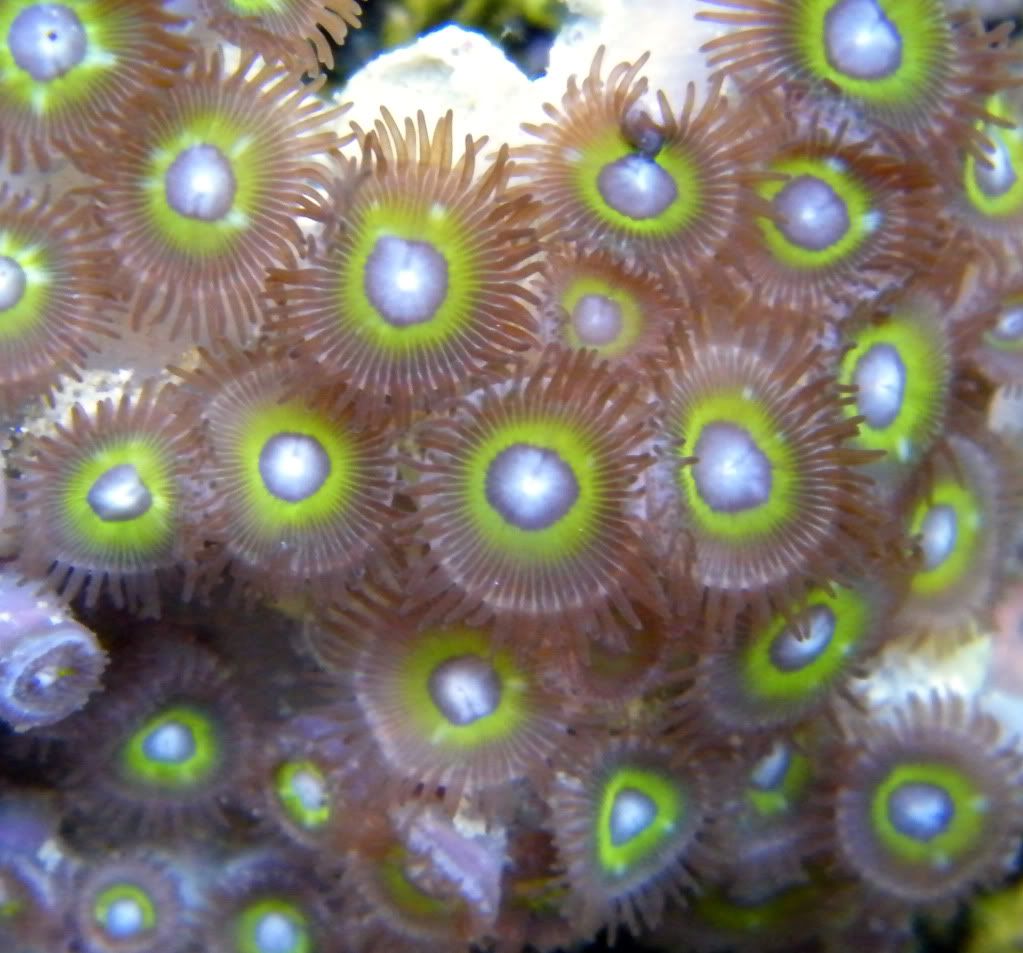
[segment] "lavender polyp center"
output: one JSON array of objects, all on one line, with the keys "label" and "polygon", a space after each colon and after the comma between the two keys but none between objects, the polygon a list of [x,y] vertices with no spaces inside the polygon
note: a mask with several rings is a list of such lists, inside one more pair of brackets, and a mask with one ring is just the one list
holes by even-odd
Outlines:
[{"label": "lavender polyp center", "polygon": [[134,464],[125,463],[112,467],[95,480],[87,495],[87,502],[97,517],[105,522],[124,522],[136,519],[148,512],[153,503],[153,497]]},{"label": "lavender polyp center", "polygon": [[83,61],[88,51],[88,38],[84,27],[74,9],[60,4],[38,4],[24,8],[14,19],[8,31],[7,46],[16,65],[38,82],[48,82],[65,75]]},{"label": "lavender polyp center", "polygon": [[653,159],[640,153],[622,157],[604,166],[597,177],[597,187],[605,202],[618,213],[628,218],[639,221],[655,218],[664,213],[678,197],[676,181]]},{"label": "lavender polyp center", "polygon": [[630,841],[648,829],[657,817],[657,805],[649,795],[635,788],[623,787],[615,796],[609,816],[610,838],[613,846],[620,846]]},{"label": "lavender polyp center", "polygon": [[826,12],[824,24],[825,55],[830,65],[839,72],[851,78],[861,80],[882,80],[895,74],[902,65],[903,42],[897,27],[886,15],[877,0],[840,0]]},{"label": "lavender polyp center", "polygon": [[657,125],[646,109],[633,106],[624,117],[622,124],[623,134],[630,143],[641,155],[651,159],[655,157],[664,146],[664,133]]},{"label": "lavender polyp center", "polygon": [[490,464],[486,475],[485,494],[487,500],[506,522],[522,530],[542,530],[554,525],[571,510],[579,496],[579,484],[571,467],[556,451],[519,442],[501,451]]},{"label": "lavender polyp center", "polygon": [[310,498],[321,488],[330,475],[332,468],[330,457],[318,439],[308,434],[292,432],[283,432],[274,435],[265,443],[260,453],[258,464],[260,476],[268,492],[276,498],[289,503],[297,503]]},{"label": "lavender polyp center", "polygon": [[783,782],[791,766],[792,754],[789,745],[777,740],[772,746],[771,750],[757,762],[750,776],[750,785],[754,788],[761,791],[769,791],[776,790]]},{"label": "lavender polyp center", "polygon": [[97,647],[91,634],[81,627],[73,624],[57,628],[44,634],[37,633],[32,636],[31,658],[27,660],[18,681],[18,696],[25,703],[52,707],[68,687],[68,680],[78,680],[74,677],[92,669],[91,660],[97,653]]},{"label": "lavender polyp center", "polygon": [[428,692],[435,706],[450,723],[457,726],[467,726],[494,713],[500,705],[502,694],[501,678],[488,660],[473,654],[467,654],[445,660],[431,672],[428,682]]},{"label": "lavender polyp center", "polygon": [[291,953],[297,948],[301,935],[301,931],[291,919],[277,912],[271,912],[263,916],[256,925],[254,933],[256,948],[261,953]]},{"label": "lavender polyp center", "polygon": [[171,764],[180,764],[192,757],[196,751],[196,742],[193,732],[187,725],[174,721],[170,721],[155,728],[144,740],[142,746],[145,756],[154,761]]},{"label": "lavender polyp center", "polygon": [[797,672],[818,660],[826,651],[834,636],[837,618],[829,607],[822,605],[815,605],[803,611],[795,624],[786,626],[772,641],[769,652],[772,663],[780,670],[786,672]]},{"label": "lavender polyp center", "polygon": [[606,346],[615,342],[621,333],[623,322],[622,308],[616,301],[604,295],[598,294],[586,294],[579,299],[572,311],[572,325],[580,341],[584,346],[593,347]]},{"label": "lavender polyp center", "polygon": [[998,198],[1009,192],[1018,181],[1018,176],[1014,167],[1011,154],[1001,135],[993,132],[989,132],[989,140],[981,146],[988,164],[977,160],[974,164],[974,178],[979,189],[989,198]]},{"label": "lavender polyp center", "polygon": [[232,209],[237,189],[237,184],[231,162],[216,146],[201,144],[182,150],[174,159],[167,170],[164,184],[166,201],[172,209],[182,216],[204,222],[214,222],[223,219]]},{"label": "lavender polyp center", "polygon": [[911,781],[901,784],[889,794],[887,802],[887,813],[892,826],[902,834],[920,841],[929,841],[947,831],[955,816],[955,805],[953,799],[942,786],[926,782]]},{"label": "lavender polyp center", "polygon": [[1002,342],[1008,343],[1023,340],[1023,306],[1017,305],[1003,310],[991,332],[992,336]]},{"label": "lavender polyp center", "polygon": [[955,509],[949,505],[940,504],[932,507],[923,519],[921,527],[921,545],[923,553],[923,566],[926,571],[931,571],[941,566],[949,557],[955,549],[958,538],[958,517]]},{"label": "lavender polyp center", "polygon": [[124,939],[134,937],[142,931],[145,920],[145,914],[140,904],[134,898],[123,897],[110,904],[106,912],[106,919],[103,925],[107,934],[114,939]]},{"label": "lavender polyp center", "polygon": [[850,220],[846,203],[826,181],[811,175],[801,175],[786,183],[774,198],[773,205],[783,218],[776,226],[790,242],[810,251],[823,251],[840,241],[847,233],[850,227]]},{"label": "lavender polyp center", "polygon": [[878,343],[870,346],[856,364],[852,380],[857,388],[857,408],[871,428],[878,430],[886,429],[898,418],[903,406],[907,381],[907,369],[897,348],[887,343]]},{"label": "lavender polyp center", "polygon": [[8,256],[0,256],[0,312],[13,308],[22,300],[27,284],[27,278],[23,269],[19,262]]},{"label": "lavender polyp center", "polygon": [[692,453],[697,458],[691,470],[697,491],[707,506],[718,512],[737,513],[764,505],[770,500],[773,478],[770,460],[760,449],[751,434],[744,427],[725,421],[716,421],[703,426]]},{"label": "lavender polyp center", "polygon": [[308,771],[300,771],[292,778],[292,790],[297,797],[303,808],[309,811],[316,811],[321,809],[328,803],[329,795],[325,783],[321,778]]},{"label": "lavender polyp center", "polygon": [[392,236],[384,236],[377,239],[366,261],[364,276],[364,291],[371,304],[387,324],[397,328],[426,323],[433,319],[448,295],[448,264],[443,254],[431,243]]}]

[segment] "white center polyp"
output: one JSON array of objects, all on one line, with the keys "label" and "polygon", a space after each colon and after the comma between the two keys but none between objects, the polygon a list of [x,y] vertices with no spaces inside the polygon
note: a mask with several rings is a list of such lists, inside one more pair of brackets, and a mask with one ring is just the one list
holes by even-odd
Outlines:
[{"label": "white center polyp", "polygon": [[942,786],[926,782],[907,782],[900,785],[889,794],[887,805],[888,817],[893,827],[905,836],[921,841],[931,840],[947,831],[954,818],[955,806],[953,799]]},{"label": "white center polyp", "polygon": [[857,408],[872,429],[881,430],[891,425],[898,417],[902,409],[907,381],[907,370],[898,349],[887,343],[878,343],[870,346],[863,356],[857,361],[853,376],[853,382],[857,388]]},{"label": "white center polyp", "polygon": [[292,432],[281,432],[267,440],[261,451],[258,463],[259,472],[267,491],[275,497],[285,502],[296,503],[310,498],[321,488],[330,475],[332,467],[330,458],[320,441],[311,435]]},{"label": "white center polyp", "polygon": [[1023,306],[1016,306],[1004,309],[991,333],[998,340],[1008,343],[1023,340]]},{"label": "white center polyp", "polygon": [[92,632],[70,619],[48,630],[27,626],[6,646],[4,664],[0,668],[0,717],[21,729],[55,723],[81,707],[85,700],[98,686],[104,663],[103,652]]},{"label": "white center polyp", "polygon": [[112,938],[121,939],[137,935],[143,928],[145,919],[142,907],[135,899],[125,897],[117,900],[108,907],[105,927],[106,931]]},{"label": "white center polyp", "polygon": [[568,513],[579,497],[579,486],[573,470],[556,451],[520,442],[502,450],[488,466],[485,484],[485,495],[488,502],[506,522],[522,530],[541,530],[552,526]]},{"label": "white center polyp", "polygon": [[[97,653],[97,646],[84,629],[72,623],[45,633],[36,633],[31,640],[26,639],[19,646],[15,657],[9,658],[5,673],[8,677],[18,674],[15,658],[23,663],[20,668],[24,675],[19,677],[20,686],[15,690],[23,703],[31,702],[40,707],[57,703],[61,694],[65,692],[68,679],[91,668],[88,660]],[[66,704],[75,704],[78,695],[66,699]],[[24,649],[32,654],[24,658]],[[57,692],[50,692],[57,685]]]},{"label": "white center polyp", "polygon": [[791,750],[785,742],[778,740],[773,743],[771,750],[757,762],[750,776],[750,785],[759,791],[771,791],[777,789],[783,782],[788,772],[791,762]]},{"label": "white center polyp", "polygon": [[628,141],[637,151],[641,155],[651,158],[655,157],[664,146],[664,135],[645,107],[635,104],[627,112],[621,124],[622,133]]},{"label": "white center polyp", "polygon": [[458,726],[465,726],[494,713],[500,705],[502,692],[501,680],[489,660],[471,654],[446,659],[432,671],[428,680],[428,691],[434,704],[449,722]]},{"label": "white center polyp", "polygon": [[38,82],[48,82],[64,75],[82,62],[88,50],[88,35],[75,11],[61,4],[37,4],[24,8],[14,19],[7,33],[7,46],[16,65]]},{"label": "white center polyp", "polygon": [[257,949],[262,953],[292,953],[300,938],[300,930],[292,920],[280,913],[272,912],[263,916],[256,925],[254,937]]},{"label": "white center polyp", "polygon": [[790,242],[811,251],[821,251],[840,241],[848,232],[850,225],[848,210],[845,202],[826,181],[811,175],[801,175],[787,182],[774,198],[773,205],[783,218],[777,227]]},{"label": "white center polyp", "polygon": [[955,509],[949,505],[940,504],[932,507],[925,516],[921,526],[921,545],[924,559],[923,566],[926,571],[931,571],[941,566],[949,557],[956,547],[958,535],[958,517]]},{"label": "white center polyp", "polygon": [[773,479],[771,463],[745,428],[726,421],[718,421],[704,425],[693,450],[696,460],[691,469],[697,491],[706,505],[717,512],[736,513],[762,506],[770,500]]},{"label": "white center polyp", "polygon": [[974,178],[979,189],[989,198],[997,198],[1009,192],[1016,183],[1018,178],[1012,162],[1012,156],[1000,133],[988,128],[987,135],[990,142],[982,143],[982,151],[989,164],[977,159],[974,164]]},{"label": "white center polyp", "polygon": [[446,299],[448,292],[448,266],[445,257],[431,243],[392,236],[384,236],[377,239],[366,263],[364,273],[364,291],[369,301],[386,323],[399,328],[428,322],[433,318]]},{"label": "white center polyp", "polygon": [[50,688],[57,682],[60,677],[56,668],[51,665],[45,665],[34,673],[31,679],[31,684],[35,690],[44,692]]},{"label": "white center polyp", "polygon": [[620,335],[623,324],[622,307],[615,301],[605,295],[595,294],[587,294],[580,298],[573,309],[572,316],[572,324],[581,344],[588,347],[601,347],[614,343]]},{"label": "white center polyp", "polygon": [[902,39],[897,28],[886,16],[877,0],[839,0],[826,13],[824,27],[825,55],[830,65],[836,70],[854,79],[869,80],[880,80],[895,74],[902,64]]},{"label": "white center polyp", "polygon": [[87,502],[97,517],[106,522],[122,522],[136,519],[144,515],[151,508],[153,500],[152,495],[133,464],[121,464],[113,467],[104,473],[94,482],[87,495]]},{"label": "white center polyp", "polygon": [[622,215],[635,220],[644,220],[660,216],[678,197],[678,190],[674,179],[653,159],[644,155],[636,154],[622,157],[604,166],[597,177],[597,187],[606,204]]},{"label": "white center polyp", "polygon": [[5,311],[17,305],[23,297],[27,284],[27,280],[24,270],[16,260],[7,256],[0,256],[0,311]]},{"label": "white center polyp", "polygon": [[308,811],[320,810],[327,802],[327,795],[325,787],[321,779],[308,771],[298,771],[292,779],[292,788],[303,808]]},{"label": "white center polyp", "polygon": [[837,618],[829,607],[822,605],[815,605],[803,611],[798,621],[803,623],[800,628],[795,625],[787,626],[775,637],[770,646],[769,653],[772,662],[780,671],[791,672],[798,671],[817,660],[827,649],[834,635]]},{"label": "white center polyp", "polygon": [[655,802],[650,796],[635,788],[625,787],[616,793],[609,817],[610,835],[613,846],[621,846],[645,831],[657,818],[657,807]]},{"label": "white center polyp", "polygon": [[142,746],[145,754],[150,760],[171,764],[179,764],[185,762],[195,754],[196,744],[192,730],[186,725],[176,722],[168,722],[153,730],[145,739]]},{"label": "white center polyp", "polygon": [[164,178],[165,198],[168,206],[182,216],[205,222],[213,222],[224,218],[232,209],[237,187],[236,181],[230,160],[216,147],[208,144],[200,144],[182,150],[168,168]]}]

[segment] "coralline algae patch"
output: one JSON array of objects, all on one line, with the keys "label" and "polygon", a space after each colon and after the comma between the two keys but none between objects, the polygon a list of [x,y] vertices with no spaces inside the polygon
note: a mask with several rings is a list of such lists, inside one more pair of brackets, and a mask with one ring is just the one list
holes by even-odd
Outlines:
[{"label": "coralline algae patch", "polygon": [[[366,12],[348,0],[231,3],[227,0],[8,0],[0,12],[0,403],[8,421],[6,563],[0,579],[0,947],[30,953],[374,953],[553,950],[635,942],[671,952],[913,950],[915,917],[940,921],[1014,875],[1023,822],[1019,657],[1023,328],[1018,58],[1007,29],[932,0],[715,0],[578,4],[551,48],[547,75],[531,81],[483,37],[450,27],[378,58],[329,94],[320,71]],[[1009,899],[977,907],[975,948],[983,939]]]}]

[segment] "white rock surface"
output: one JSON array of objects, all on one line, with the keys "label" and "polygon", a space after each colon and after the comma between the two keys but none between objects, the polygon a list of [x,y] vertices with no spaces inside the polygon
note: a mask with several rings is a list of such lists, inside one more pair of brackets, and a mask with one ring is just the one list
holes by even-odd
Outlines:
[{"label": "white rock surface", "polygon": [[707,74],[699,47],[720,32],[720,27],[695,20],[697,0],[571,0],[572,15],[552,46],[547,73],[531,82],[486,36],[452,25],[427,34],[411,44],[379,56],[351,78],[339,96],[355,103],[347,118],[368,129],[386,106],[399,120],[421,108],[431,125],[450,108],[455,114],[455,137],[461,139],[465,134],[490,136],[491,145],[523,142],[522,121],[542,122],[544,102],[560,103],[570,75],[586,76],[598,46],[606,45],[605,72],[619,62],[651,53],[645,71],[652,90],[664,89],[673,105],[681,106],[689,80],[704,84]]},{"label": "white rock surface", "polygon": [[354,103],[347,117],[365,129],[370,129],[384,106],[400,121],[421,109],[431,126],[450,109],[455,113],[455,138],[460,141],[466,134],[490,136],[492,143],[499,144],[517,136],[522,110],[531,97],[529,80],[504,54],[502,50],[482,35],[454,26],[449,26],[424,36],[409,46],[399,48],[378,57],[352,77],[340,94],[342,99]]}]

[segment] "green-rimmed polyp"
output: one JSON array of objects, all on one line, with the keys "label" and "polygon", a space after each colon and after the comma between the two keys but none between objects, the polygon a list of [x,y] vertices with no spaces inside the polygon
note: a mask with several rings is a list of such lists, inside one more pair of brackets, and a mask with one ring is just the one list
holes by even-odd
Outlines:
[{"label": "green-rimmed polyp", "polygon": [[911,579],[911,590],[914,595],[926,597],[940,595],[953,589],[974,570],[982,535],[986,531],[985,505],[970,485],[946,477],[937,481],[926,498],[919,501],[913,509],[909,524],[909,533],[919,539],[924,562]]},{"label": "green-rimmed polyp", "polygon": [[556,562],[580,552],[592,541],[607,494],[601,456],[591,440],[557,416],[540,416],[497,424],[485,432],[461,467],[461,484],[473,526],[489,547],[507,558],[533,564]]},{"label": "green-rimmed polyp", "polygon": [[904,109],[925,100],[936,83],[942,79],[950,43],[947,13],[940,0],[792,0],[790,35],[801,67],[809,77],[826,82],[846,95],[873,107]]},{"label": "green-rimmed polyp", "polygon": [[870,816],[871,828],[881,848],[898,862],[915,866],[925,866],[940,871],[977,849],[985,835],[990,801],[971,777],[955,767],[938,762],[910,761],[893,766],[876,785],[870,795]]},{"label": "green-rimmed polyp", "polygon": [[752,632],[748,640],[737,649],[737,704],[752,711],[780,717],[800,714],[818,699],[827,697],[829,690],[848,670],[851,661],[861,654],[863,642],[873,637],[876,621],[869,591],[832,584],[830,593],[822,588],[812,588],[801,604],[786,615],[776,614],[768,623]]},{"label": "green-rimmed polyp", "polygon": [[620,283],[593,275],[582,275],[571,281],[561,294],[559,303],[569,317],[562,334],[565,343],[572,348],[593,348],[603,357],[614,357],[628,352],[643,332],[646,320],[642,307],[633,294]]},{"label": "green-rimmed polyp", "polygon": [[50,251],[42,244],[10,229],[0,229],[0,344],[14,343],[38,329],[52,296],[54,278]]},{"label": "green-rimmed polyp", "polygon": [[76,548],[96,564],[137,565],[164,557],[174,546],[180,498],[180,491],[174,475],[174,462],[158,443],[144,434],[109,437],[85,452],[65,476],[60,493],[60,520],[65,538],[73,540]]},{"label": "green-rimmed polyp", "polygon": [[[772,938],[772,931],[784,931],[791,921],[812,915],[821,902],[821,889],[815,882],[783,886],[765,896],[741,900],[730,896],[721,888],[708,890],[692,900],[692,914],[698,921],[732,936],[745,938],[757,937]],[[728,947],[726,937],[722,937],[722,948]]]},{"label": "green-rimmed polyp", "polygon": [[118,768],[125,779],[134,784],[154,789],[187,792],[201,787],[215,775],[223,762],[222,737],[215,718],[208,712],[184,703],[166,708],[151,716],[133,732],[121,748]]},{"label": "green-rimmed polyp", "polygon": [[1023,294],[1007,295],[1002,302],[997,316],[992,327],[984,333],[983,344],[997,352],[1016,355],[1023,358]]},{"label": "green-rimmed polyp", "polygon": [[326,778],[321,768],[313,761],[307,759],[286,761],[277,766],[273,778],[273,791],[289,821],[304,831],[318,830],[327,824],[332,814],[331,797]]},{"label": "green-rimmed polyp", "polygon": [[678,468],[677,478],[690,514],[701,530],[718,541],[743,543],[767,536],[791,519],[799,487],[799,476],[794,462],[790,443],[771,415],[754,396],[736,390],[710,394],[695,401],[675,423],[677,431],[685,439],[678,456],[697,458],[692,464]]},{"label": "green-rimmed polyp", "polygon": [[987,101],[985,108],[992,116],[1012,123],[1010,129],[991,123],[980,124],[981,129],[988,142],[980,147],[988,163],[981,162],[974,155],[967,153],[964,159],[963,178],[965,193],[972,208],[983,217],[999,220],[1018,215],[1023,211],[1023,179],[1020,174],[1023,169],[1023,135],[1019,130],[1020,110],[1010,107],[1004,96],[996,95]]},{"label": "green-rimmed polyp", "polygon": [[234,953],[316,953],[309,918],[299,905],[288,899],[268,897],[247,904],[236,916],[234,931]]},{"label": "green-rimmed polyp", "polygon": [[158,911],[151,896],[137,884],[126,882],[111,884],[98,893],[93,904],[93,916],[97,925],[114,941],[137,937],[142,933],[157,929]]},{"label": "green-rimmed polyp", "polygon": [[47,117],[81,107],[122,67],[120,60],[131,21],[136,17],[131,4],[114,4],[106,0],[65,0],[43,3],[38,0],[5,0],[0,10],[0,101],[5,100],[36,116]]},{"label": "green-rimmed polyp", "polygon": [[811,272],[842,264],[857,252],[881,223],[881,216],[871,192],[845,161],[835,157],[793,157],[774,162],[768,170],[789,177],[763,183],[758,190],[779,215],[778,221],[761,217],[758,221],[766,248],[778,262],[794,270]]},{"label": "green-rimmed polyp", "polygon": [[259,208],[264,188],[262,171],[269,163],[260,135],[249,133],[238,119],[211,111],[180,116],[169,131],[150,147],[147,165],[141,183],[145,198],[148,220],[162,240],[180,254],[199,259],[226,254],[232,244],[245,234]]},{"label": "green-rimmed polyp", "polygon": [[614,767],[603,781],[597,798],[594,837],[595,854],[601,873],[612,879],[628,877],[652,858],[660,855],[675,834],[685,827],[688,799],[679,780],[642,766],[621,764]]},{"label": "green-rimmed polyp", "polygon": [[459,905],[455,900],[444,897],[436,897],[426,892],[408,876],[406,865],[409,859],[407,852],[402,847],[395,847],[388,852],[387,856],[378,862],[376,873],[387,897],[397,910],[403,914],[421,920],[446,922],[457,914]]},{"label": "green-rimmed polyp", "polygon": [[767,754],[758,761],[750,775],[750,780],[745,790],[745,798],[750,807],[759,818],[766,819],[787,815],[798,809],[798,802],[807,789],[811,774],[809,757],[797,751],[790,743],[778,741]]},{"label": "green-rimmed polyp", "polygon": [[674,236],[685,230],[701,213],[705,204],[704,184],[700,177],[698,164],[683,148],[667,145],[654,157],[640,153],[615,128],[590,140],[579,151],[572,173],[578,198],[584,208],[612,228],[633,236],[666,237]]},{"label": "green-rimmed polyp", "polygon": [[1023,380],[1023,295],[1017,291],[1004,296],[997,309],[991,316],[991,322],[984,332],[977,360],[984,373],[996,383],[1007,386],[1010,392],[1018,388]]},{"label": "green-rimmed polyp", "polygon": [[411,201],[391,202],[379,196],[359,206],[350,228],[349,243],[337,272],[335,289],[337,308],[348,329],[369,347],[392,358],[402,358],[413,352],[439,348],[456,337],[471,323],[477,311],[486,266],[479,259],[479,234],[463,220],[462,213],[440,201],[428,205]]},{"label": "green-rimmed polyp", "polygon": [[429,629],[420,635],[398,664],[394,677],[409,718],[431,746],[454,751],[475,750],[508,741],[519,731],[530,713],[527,704],[529,682],[509,652],[495,651],[486,633],[468,628]]},{"label": "green-rimmed polyp", "polygon": [[927,313],[927,306],[909,304],[898,308],[884,321],[867,324],[853,335],[853,345],[843,356],[839,371],[839,383],[856,388],[855,403],[844,405],[846,416],[863,416],[853,444],[866,449],[885,451],[886,457],[879,465],[890,462],[903,466],[916,462],[931,447],[944,416],[952,368],[946,333],[938,320]]},{"label": "green-rimmed polyp", "polygon": [[233,492],[248,532],[262,541],[273,540],[287,533],[315,528],[334,522],[348,510],[353,496],[359,490],[359,455],[355,441],[338,420],[295,401],[282,403],[266,403],[247,408],[237,426],[237,437],[225,451],[229,462],[238,472],[242,482]]}]

